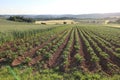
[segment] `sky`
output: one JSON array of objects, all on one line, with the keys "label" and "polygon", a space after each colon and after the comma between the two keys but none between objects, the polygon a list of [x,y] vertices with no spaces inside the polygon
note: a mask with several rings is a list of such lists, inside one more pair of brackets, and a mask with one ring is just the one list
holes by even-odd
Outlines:
[{"label": "sky", "polygon": [[100,13],[109,13],[120,12],[120,0],[0,0],[0,14],[83,14]]}]

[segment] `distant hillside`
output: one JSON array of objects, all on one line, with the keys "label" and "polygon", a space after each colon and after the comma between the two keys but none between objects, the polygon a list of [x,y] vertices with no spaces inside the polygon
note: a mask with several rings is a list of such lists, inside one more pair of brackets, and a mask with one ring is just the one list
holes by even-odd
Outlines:
[{"label": "distant hillside", "polygon": [[[106,13],[102,14],[87,14],[73,15],[70,14],[66,15],[19,15],[27,18],[43,19],[59,19],[57,20],[62,19],[72,19],[79,18],[77,19],[81,18],[79,19],[93,18],[102,18],[115,17],[120,17],[120,13]],[[0,17],[1,17],[4,18],[2,17],[7,18],[11,16],[12,15],[0,15]],[[13,16],[14,16],[14,15],[13,14]]]},{"label": "distant hillside", "polygon": [[119,16],[120,18],[120,13],[105,13],[103,14],[88,14],[78,15],[75,17],[80,18],[103,18],[114,17],[118,17]]}]

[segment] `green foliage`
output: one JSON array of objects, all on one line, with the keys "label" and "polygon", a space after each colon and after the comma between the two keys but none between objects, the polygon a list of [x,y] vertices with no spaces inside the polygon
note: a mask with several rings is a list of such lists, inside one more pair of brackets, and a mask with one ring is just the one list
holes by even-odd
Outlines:
[{"label": "green foliage", "polygon": [[77,62],[81,63],[80,62],[84,60],[85,59],[81,56],[80,55],[79,53],[76,53],[75,58],[77,61]]},{"label": "green foliage", "polygon": [[39,51],[37,51],[36,54],[39,55],[42,53]]},{"label": "green foliage", "polygon": [[31,58],[30,57],[26,57],[25,62],[27,63],[31,61]]},{"label": "green foliage", "polygon": [[33,22],[35,21],[31,18],[25,18],[21,16],[10,16],[8,19],[8,20],[20,22],[26,22],[31,23],[29,22]]},{"label": "green foliage", "polygon": [[9,71],[14,77],[16,80],[20,80],[20,79],[16,74],[13,69],[9,66],[7,66],[7,67]]},{"label": "green foliage", "polygon": [[109,55],[108,54],[104,52],[100,52],[101,55],[105,58],[109,58]]},{"label": "green foliage", "polygon": [[98,57],[94,56],[92,56],[91,61],[96,62],[100,61],[100,59]]},{"label": "green foliage", "polygon": [[48,52],[47,52],[45,54],[44,52],[44,57],[47,61],[51,56],[52,54]]},{"label": "green foliage", "polygon": [[118,53],[120,53],[120,48],[116,48],[115,51]]},{"label": "green foliage", "polygon": [[77,51],[78,50],[80,49],[79,45],[75,45],[74,47]]},{"label": "green foliage", "polygon": [[73,74],[75,80],[79,80],[80,79],[81,80],[83,75],[84,74],[79,73],[81,72],[75,71]]},{"label": "green foliage", "polygon": [[[74,70],[70,73],[62,73],[55,71],[51,69],[41,70],[41,73],[36,72],[35,71],[33,75],[33,72],[34,68],[28,67],[25,68],[21,70],[20,68],[13,68],[12,71],[12,73],[8,71],[10,70],[6,67],[2,67],[0,70],[0,79],[3,80],[14,80],[16,75],[19,79],[15,79],[18,80],[118,80],[120,79],[120,75],[116,75],[118,74],[111,76],[107,76],[103,74],[99,75],[101,74],[93,73],[84,73],[79,70]],[[13,75],[15,73],[14,77]],[[13,74],[13,70],[14,72]]]}]

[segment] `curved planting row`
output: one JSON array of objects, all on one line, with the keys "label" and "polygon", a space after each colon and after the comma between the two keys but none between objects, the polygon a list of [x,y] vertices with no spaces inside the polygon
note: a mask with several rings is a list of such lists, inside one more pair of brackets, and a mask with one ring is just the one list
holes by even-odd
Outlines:
[{"label": "curved planting row", "polygon": [[59,43],[68,33],[68,31],[66,31],[62,34],[58,35],[58,37],[45,45],[45,46],[37,51],[36,52],[36,57],[35,55],[33,59],[32,57],[32,60],[27,64],[32,65],[33,65],[40,61],[40,60],[44,59],[48,60],[55,51],[57,47],[58,48],[60,44]]},{"label": "curved planting row", "polygon": [[72,47],[74,43],[74,29],[72,29],[71,34],[69,38],[69,40],[68,40],[66,45],[61,53],[61,55],[56,65],[56,68],[58,66],[60,71],[68,71],[69,65],[70,67],[70,61],[71,63],[70,58],[70,52],[72,51]]},{"label": "curved planting row", "polygon": [[[33,48],[26,52],[21,56],[20,56],[17,58],[12,62],[12,66],[15,66],[20,64],[25,61],[26,58],[28,58],[28,59],[33,57],[36,51],[43,47],[48,43],[57,38],[57,35],[59,34],[58,32],[58,34],[56,34],[56,36],[52,36],[51,38],[46,41],[48,42],[43,42],[42,44],[37,46],[34,48]],[[65,30],[61,32],[60,33],[63,33]]]},{"label": "curved planting row", "polygon": [[119,48],[120,46],[119,42],[120,43],[118,34],[119,35],[120,34],[119,29],[110,28],[108,27],[109,28],[104,27],[100,27],[98,31],[98,28],[95,27],[96,30],[95,31],[91,29],[88,29],[89,32],[90,30],[93,34],[97,35],[105,41],[106,41],[112,44],[113,46],[111,47],[116,46],[114,47]]},{"label": "curved planting row", "polygon": [[110,57],[110,59],[114,62],[116,62],[114,63],[120,67],[119,63],[120,61],[120,55],[119,55],[114,51],[110,48],[112,47],[108,47],[106,44],[102,43],[102,40],[101,42],[97,36],[97,38],[91,35],[89,36],[92,36],[93,40],[95,40],[97,42],[98,46],[100,46],[103,51],[107,53]]},{"label": "curved planting row", "polygon": [[95,72],[99,70],[99,66],[98,63],[99,59],[95,53],[92,47],[89,42],[86,38],[85,35],[84,35],[82,30],[79,30],[79,33],[81,37],[82,41],[84,45],[83,46],[85,54],[84,52],[85,56],[86,62],[86,65],[88,65],[88,69],[91,71]]},{"label": "curved planting row", "polygon": [[5,43],[2,47],[1,45],[0,52],[0,62],[4,62],[5,63],[4,61],[9,62],[7,61],[11,62],[11,61],[19,56],[25,55],[24,54],[24,52],[31,50],[31,49],[36,47],[40,45],[42,45],[42,43],[53,37],[55,34],[53,33],[57,33],[57,35],[60,31],[61,33],[60,34],[64,32],[66,29],[67,28],[62,27],[58,28],[60,27],[56,28],[50,29],[45,30],[40,33],[39,31],[38,35],[36,32],[36,35],[31,37],[27,37],[23,39],[19,39],[16,41],[11,42],[7,43]]},{"label": "curved planting row", "polygon": [[92,37],[96,37],[96,38],[100,40],[98,41],[101,41],[103,46],[106,46],[110,48],[108,49],[114,50],[112,51],[116,52],[116,49],[119,47],[113,44],[109,41],[106,40],[100,36],[90,31],[85,32],[88,34],[90,33],[90,34],[94,36]]},{"label": "curved planting row", "polygon": [[[26,38],[22,39],[14,44],[12,42],[7,48],[3,48],[7,46],[5,46],[1,47],[0,50],[2,54],[4,53],[6,54],[0,57],[0,62],[4,61],[7,56],[8,61],[12,62],[11,66],[16,66],[21,64],[23,65],[38,68],[34,70],[41,69],[45,69],[47,68],[51,70],[56,70],[64,72],[71,72],[74,70],[79,70],[83,72],[98,72],[106,74],[114,74],[119,73],[120,67],[120,62],[119,47],[114,45],[110,42],[109,43],[110,36],[109,39],[104,39],[100,36],[102,36],[100,33],[102,33],[104,31],[97,32],[89,27],[79,26],[73,26],[75,27],[70,26],[68,27],[59,27],[52,30],[49,30],[48,32],[36,34],[36,36],[34,37]],[[111,35],[110,34],[105,32],[107,35]],[[12,58],[12,55],[14,55],[14,58]],[[103,33],[104,35],[102,35],[105,37],[105,34]],[[8,59],[8,57],[10,58],[12,59]],[[92,27],[95,28],[96,30],[96,27]],[[117,37],[116,41],[118,39]],[[118,49],[117,51],[115,50]]]},{"label": "curved planting row", "polygon": [[58,63],[59,61],[61,56],[63,51],[64,51],[64,49],[66,46],[70,38],[72,30],[71,30],[67,36],[63,38],[61,42],[58,43],[60,43],[60,47],[59,45],[58,50],[57,48],[55,52],[49,60],[48,62],[48,66],[51,68],[54,67],[60,63]]},{"label": "curved planting row", "polygon": [[70,67],[72,68],[76,67],[76,68],[85,70],[86,71],[84,67],[85,67],[84,54],[83,56],[84,53],[82,48],[82,44],[79,44],[82,42],[80,42],[77,28],[75,26],[74,31],[74,43],[73,41],[74,44],[70,46],[74,48],[73,49],[70,53],[71,64]]},{"label": "curved planting row", "polygon": [[[81,38],[80,32],[79,32],[79,29],[77,28],[77,32],[76,32],[76,35],[79,35],[77,36],[77,39],[76,39],[78,43],[77,44],[80,46],[79,53],[82,58],[80,59],[81,60],[80,66],[85,72],[88,71],[86,63],[87,63],[86,56],[85,56],[86,55],[85,53],[86,53],[85,49],[84,49],[84,43],[82,42],[82,38]],[[81,59],[82,59],[82,60]]]},{"label": "curved planting row", "polygon": [[[114,70],[114,74],[116,72],[118,72],[119,68],[119,67],[114,64],[113,65],[113,61],[112,63],[111,60],[109,58],[110,56],[100,48],[96,42],[94,42],[93,38],[92,40],[90,36],[91,36],[93,35],[88,35],[84,33],[86,37],[89,41],[90,45],[92,45],[92,47],[94,50],[97,56],[100,58],[99,63],[101,66],[103,71],[104,71],[109,74],[112,74]],[[111,72],[111,70],[112,70],[112,71]]]}]

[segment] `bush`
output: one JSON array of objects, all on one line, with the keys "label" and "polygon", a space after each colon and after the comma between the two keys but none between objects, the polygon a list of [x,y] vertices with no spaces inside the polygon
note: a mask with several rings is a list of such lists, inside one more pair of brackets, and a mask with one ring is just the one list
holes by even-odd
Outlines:
[{"label": "bush", "polygon": [[30,23],[35,21],[31,18],[25,18],[21,16],[10,16],[8,19],[8,20],[20,22],[27,22]]}]

